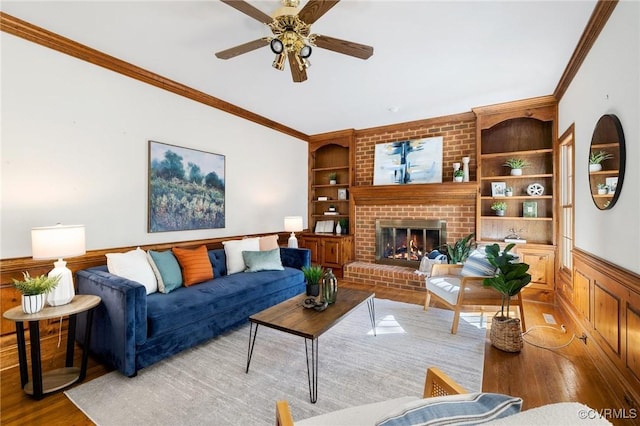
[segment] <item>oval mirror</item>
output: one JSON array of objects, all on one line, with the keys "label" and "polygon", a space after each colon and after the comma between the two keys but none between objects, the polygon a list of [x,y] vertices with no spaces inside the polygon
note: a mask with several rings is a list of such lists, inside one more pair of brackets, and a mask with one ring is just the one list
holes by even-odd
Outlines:
[{"label": "oval mirror", "polygon": [[601,210],[611,209],[617,201],[623,184],[626,157],[624,136],[622,126],[617,116],[610,114],[605,114],[598,120],[592,137],[589,154],[589,181],[592,198],[595,205]]}]

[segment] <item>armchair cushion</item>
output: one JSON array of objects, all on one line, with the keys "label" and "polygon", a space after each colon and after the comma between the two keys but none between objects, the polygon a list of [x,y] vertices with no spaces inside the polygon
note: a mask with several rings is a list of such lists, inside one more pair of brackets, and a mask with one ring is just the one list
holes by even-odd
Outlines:
[{"label": "armchair cushion", "polygon": [[496,272],[496,268],[489,262],[484,251],[475,250],[475,251],[471,253],[465,262],[464,261],[463,267],[460,273],[463,276],[494,276]]},{"label": "armchair cushion", "polygon": [[456,305],[457,303],[461,282],[461,278],[457,276],[446,275],[444,276],[432,276],[426,280],[426,287],[428,291],[434,294],[452,305]]}]

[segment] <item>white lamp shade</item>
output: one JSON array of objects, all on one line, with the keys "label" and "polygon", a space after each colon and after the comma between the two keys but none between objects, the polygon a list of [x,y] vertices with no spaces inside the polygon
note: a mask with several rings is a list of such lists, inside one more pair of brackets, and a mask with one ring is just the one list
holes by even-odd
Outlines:
[{"label": "white lamp shade", "polygon": [[303,230],[303,220],[301,216],[288,216],[284,218],[284,225],[285,231],[290,232],[299,232]]},{"label": "white lamp shade", "polygon": [[32,228],[31,234],[32,238],[32,257],[37,260],[48,259],[61,259],[67,257],[79,256],[86,253],[85,242],[85,229],[84,225],[55,225],[57,226],[41,227]]}]

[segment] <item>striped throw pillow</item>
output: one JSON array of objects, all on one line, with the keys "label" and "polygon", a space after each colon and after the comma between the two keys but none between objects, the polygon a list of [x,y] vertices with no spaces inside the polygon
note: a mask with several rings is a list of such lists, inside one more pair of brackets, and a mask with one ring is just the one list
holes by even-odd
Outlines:
[{"label": "striped throw pillow", "polygon": [[460,273],[461,276],[494,276],[496,272],[496,268],[489,262],[484,251],[477,250],[472,252],[464,263],[462,269]]},{"label": "striped throw pillow", "polygon": [[177,259],[182,271],[184,285],[187,286],[200,283],[214,278],[213,269],[208,256],[207,246],[203,245],[195,249],[172,248],[173,253]]}]

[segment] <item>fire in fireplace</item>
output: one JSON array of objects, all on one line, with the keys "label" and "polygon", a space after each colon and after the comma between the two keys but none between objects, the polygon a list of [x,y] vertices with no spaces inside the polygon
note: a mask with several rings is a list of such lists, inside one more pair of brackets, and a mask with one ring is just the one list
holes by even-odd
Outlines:
[{"label": "fire in fireplace", "polygon": [[418,267],[420,262],[423,257],[446,243],[446,221],[433,219],[429,220],[376,220],[376,263]]}]

